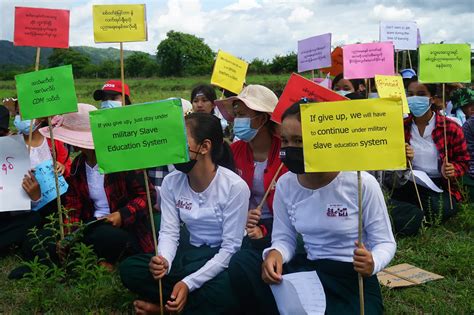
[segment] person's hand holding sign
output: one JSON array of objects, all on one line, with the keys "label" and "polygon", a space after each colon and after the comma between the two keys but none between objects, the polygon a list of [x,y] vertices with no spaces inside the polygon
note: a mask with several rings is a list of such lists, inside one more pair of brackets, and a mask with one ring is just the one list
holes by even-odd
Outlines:
[{"label": "person's hand holding sign", "polygon": [[371,253],[363,244],[360,248],[357,240],[355,244],[357,248],[354,251],[353,261],[354,269],[356,272],[360,273],[363,277],[367,277],[371,276],[374,270],[374,261]]},{"label": "person's hand holding sign", "polygon": [[166,275],[168,268],[169,270],[169,265],[167,261],[164,257],[160,256],[154,256],[150,261],[149,266],[149,270],[155,280],[158,280],[162,278]]},{"label": "person's hand holding sign", "polygon": [[258,208],[249,210],[248,215],[246,228],[252,228],[256,226],[258,223],[260,219],[261,215],[261,209],[257,207]]},{"label": "person's hand holding sign", "polygon": [[27,175],[25,175],[23,179],[22,186],[24,190],[28,195],[32,201],[38,201],[41,197],[41,191],[40,186],[33,173],[34,172],[30,170]]},{"label": "person's hand holding sign", "polygon": [[445,161],[447,160],[444,160],[441,169],[442,175],[447,179],[454,180],[456,176],[455,177],[455,173],[456,175],[454,165],[451,163]]},{"label": "person's hand holding sign", "polygon": [[58,175],[58,176],[62,176],[64,173],[66,169],[65,165],[59,162],[56,162],[56,171]]},{"label": "person's hand holding sign", "polygon": [[413,161],[414,155],[414,151],[412,147],[407,143],[405,143],[406,154],[407,160],[411,161],[409,162]]}]

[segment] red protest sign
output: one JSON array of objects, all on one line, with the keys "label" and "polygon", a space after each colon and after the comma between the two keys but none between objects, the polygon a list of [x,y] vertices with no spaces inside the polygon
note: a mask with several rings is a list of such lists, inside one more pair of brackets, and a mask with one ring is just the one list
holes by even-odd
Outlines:
[{"label": "red protest sign", "polygon": [[331,60],[332,66],[327,68],[322,68],[321,71],[326,74],[328,73],[332,76],[336,76],[342,73],[343,71],[343,51],[341,47],[337,47],[332,51],[331,56]]},{"label": "red protest sign", "polygon": [[69,48],[69,20],[70,14],[68,10],[48,9],[24,7],[15,7],[14,46],[21,46],[43,47],[54,48]]},{"label": "red protest sign", "polygon": [[347,98],[310,80],[307,79],[297,74],[293,73],[288,81],[276,107],[272,114],[272,120],[280,124],[281,122],[281,117],[286,110],[293,104],[305,97],[320,102],[343,101],[348,100]]}]

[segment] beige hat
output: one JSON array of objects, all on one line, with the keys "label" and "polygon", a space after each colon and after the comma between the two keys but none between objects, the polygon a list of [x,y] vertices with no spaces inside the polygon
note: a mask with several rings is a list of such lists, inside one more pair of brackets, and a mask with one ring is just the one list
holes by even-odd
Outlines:
[{"label": "beige hat", "polygon": [[[97,108],[92,105],[80,103],[78,105],[78,112],[64,114],[60,120],[59,118],[53,129],[53,133],[55,140],[81,148],[90,149],[94,149],[94,145],[92,135],[90,124],[89,113],[91,111],[97,110]],[[48,138],[51,137],[47,126],[39,130],[42,135]]]},{"label": "beige hat", "polygon": [[233,96],[223,100],[215,100],[214,102],[218,107],[220,111],[224,117],[227,121],[233,121],[234,117],[233,102],[237,100],[242,101],[246,106],[255,111],[260,112],[268,113],[272,113],[276,106],[278,102],[278,98],[271,90],[264,86],[260,85],[247,85],[237,96]]}]

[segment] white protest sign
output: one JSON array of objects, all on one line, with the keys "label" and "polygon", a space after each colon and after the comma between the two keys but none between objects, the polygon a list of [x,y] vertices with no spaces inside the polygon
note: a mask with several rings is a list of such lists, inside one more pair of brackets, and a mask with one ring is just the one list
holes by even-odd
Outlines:
[{"label": "white protest sign", "polygon": [[30,210],[31,204],[29,197],[22,188],[22,183],[24,175],[27,174],[30,167],[30,161],[26,146],[21,135],[0,137],[0,212],[4,212],[22,210]]},{"label": "white protest sign", "polygon": [[418,46],[418,30],[416,22],[395,22],[381,21],[380,24],[380,41],[385,42],[389,41],[393,43],[396,50],[416,50]]}]

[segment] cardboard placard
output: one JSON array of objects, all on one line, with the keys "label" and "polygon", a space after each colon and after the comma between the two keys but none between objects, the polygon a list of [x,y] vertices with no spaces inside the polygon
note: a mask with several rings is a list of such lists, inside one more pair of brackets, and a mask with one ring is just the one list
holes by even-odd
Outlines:
[{"label": "cardboard placard", "polygon": [[297,74],[293,73],[290,77],[277,104],[277,105],[272,114],[271,119],[277,123],[281,123],[281,117],[286,110],[293,104],[304,98],[312,99],[316,101],[323,102],[339,101],[348,100],[347,98],[339,94]]},{"label": "cardboard placard", "polygon": [[321,35],[312,37],[302,40],[298,41],[298,52],[297,56],[298,64],[298,72],[302,72],[317,69],[323,68],[331,66],[331,33]]},{"label": "cardboard placard", "polygon": [[240,93],[243,88],[248,67],[248,64],[244,61],[232,55],[221,50],[219,50],[214,67],[211,79],[211,84],[215,85],[232,92],[236,94]]},{"label": "cardboard placard", "polygon": [[342,73],[343,73],[343,51],[341,47],[337,47],[332,51],[331,56],[331,67],[321,69],[322,73],[328,74],[328,73],[333,76],[336,76]]},{"label": "cardboard placard", "polygon": [[75,90],[72,69],[72,65],[68,65],[22,74],[15,76],[20,111],[23,120],[27,120],[73,112],[77,112],[77,98]]},{"label": "cardboard placard", "polygon": [[380,23],[380,29],[379,40],[382,42],[392,42],[396,50],[416,50],[418,47],[418,28],[416,22],[392,22],[384,21]]},{"label": "cardboard placard", "polygon": [[384,42],[382,43],[377,43],[357,44],[347,45],[343,47],[343,56],[344,78],[347,79],[373,78],[377,75],[394,75],[394,50],[392,42]]},{"label": "cardboard placard", "polygon": [[460,82],[471,83],[471,48],[469,44],[422,44],[419,48],[419,81],[423,83],[453,83]]},{"label": "cardboard placard", "polygon": [[41,8],[19,7],[15,7],[14,38],[14,46],[21,46],[43,47],[56,48],[69,48],[69,34],[70,14],[69,10],[47,9]]},{"label": "cardboard placard", "polygon": [[19,135],[12,136],[0,137],[0,212],[16,211],[23,210],[30,210],[31,206],[31,202],[30,199],[22,187],[23,178],[30,168],[30,160],[23,136]]},{"label": "cardboard placard", "polygon": [[[33,204],[32,210],[36,211],[40,209],[53,200],[57,198],[54,174],[53,161],[51,160],[46,160],[40,164],[35,167],[34,172],[35,177],[39,184],[41,189],[41,198],[39,202]],[[68,191],[68,185],[63,176],[58,176],[60,195],[62,195]]]},{"label": "cardboard placard", "polygon": [[96,43],[107,42],[126,42],[147,41],[146,4],[118,5],[93,5],[93,12],[94,38]]},{"label": "cardboard placard", "polygon": [[305,166],[305,172],[363,171],[372,170],[397,170],[406,168],[405,145],[401,99],[365,99],[358,100],[318,103],[301,105],[301,117]]},{"label": "cardboard placard", "polygon": [[403,113],[405,114],[410,112],[409,109],[406,95],[405,91],[402,77],[398,75],[393,76],[375,75],[375,82],[378,94],[380,98],[400,98],[402,102],[403,108]]},{"label": "cardboard placard", "polygon": [[168,99],[168,100],[139,104],[116,108],[99,110],[90,112],[91,128],[100,173],[108,173],[149,168],[188,161],[187,139],[184,124],[182,107],[180,99]]},{"label": "cardboard placard", "polygon": [[385,269],[377,273],[377,277],[380,284],[392,288],[413,286],[435,280],[443,279],[444,277],[405,263],[393,266]]}]

